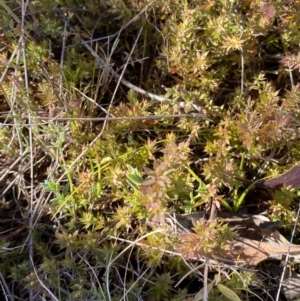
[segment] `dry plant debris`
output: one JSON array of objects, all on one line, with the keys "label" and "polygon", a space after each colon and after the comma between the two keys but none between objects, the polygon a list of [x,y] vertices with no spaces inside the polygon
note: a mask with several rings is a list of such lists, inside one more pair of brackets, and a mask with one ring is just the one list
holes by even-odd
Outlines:
[{"label": "dry plant debris", "polygon": [[[172,1],[152,0],[132,1],[114,0],[0,1],[0,275],[1,299],[13,300],[129,300],[256,300],[259,294],[266,300],[280,300],[268,291],[270,282],[288,299],[296,298],[287,291],[293,284],[296,292],[297,278],[261,279],[253,271],[254,267],[269,275],[283,273],[285,266],[274,271],[269,263],[280,266],[282,254],[289,253],[294,260],[287,263],[291,275],[299,274],[298,219],[300,136],[299,33],[300,1],[272,0],[265,1],[213,0]],[[166,226],[173,217],[173,230]],[[295,244],[290,245],[285,237],[294,239]],[[264,211],[269,221],[257,214]],[[151,223],[160,223],[154,230]]]}]

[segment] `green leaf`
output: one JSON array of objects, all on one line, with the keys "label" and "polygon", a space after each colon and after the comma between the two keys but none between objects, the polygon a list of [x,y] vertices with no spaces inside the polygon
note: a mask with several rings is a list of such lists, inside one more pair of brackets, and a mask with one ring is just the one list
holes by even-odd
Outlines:
[{"label": "green leaf", "polygon": [[133,189],[137,190],[140,184],[142,183],[143,179],[141,173],[135,168],[134,168],[128,164],[127,163],[127,167],[129,172],[127,175],[127,182]]},{"label": "green leaf", "polygon": [[199,177],[195,174],[195,173],[191,168],[187,167],[187,169],[192,176],[194,180],[195,180],[201,185],[203,185],[203,183],[206,188],[206,186]]},{"label": "green leaf", "polygon": [[[204,290],[203,288],[194,296],[193,301],[199,301],[203,300],[203,296]],[[211,283],[207,285],[207,289],[208,293],[211,291],[214,285],[215,284]]]},{"label": "green leaf", "polygon": [[228,202],[224,199],[221,200],[222,205],[228,209],[228,210],[232,211],[233,209]]},{"label": "green leaf", "polygon": [[241,301],[241,300],[237,294],[233,291],[227,287],[221,284],[217,284],[217,287],[222,294],[228,299],[232,301]]},{"label": "green leaf", "polygon": [[113,160],[112,158],[108,156],[109,157],[105,157],[101,160],[100,164],[102,165],[109,162]]},{"label": "green leaf", "polygon": [[16,100],[21,107],[25,109],[29,109],[29,105],[23,101],[22,97],[16,96]]},{"label": "green leaf", "polygon": [[65,196],[66,196],[70,189],[70,184],[68,181],[64,186],[62,190],[62,194]]},{"label": "green leaf", "polygon": [[238,212],[239,209],[243,203],[248,192],[254,187],[255,187],[256,183],[257,182],[253,182],[242,194],[238,199],[237,201],[234,201],[234,206],[233,210],[234,212]]}]

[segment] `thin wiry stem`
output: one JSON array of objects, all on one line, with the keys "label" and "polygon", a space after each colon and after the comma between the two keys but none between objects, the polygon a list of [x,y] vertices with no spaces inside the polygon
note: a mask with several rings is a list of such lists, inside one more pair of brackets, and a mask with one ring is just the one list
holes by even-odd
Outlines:
[{"label": "thin wiry stem", "polygon": [[290,65],[290,62],[289,65],[289,70],[288,68],[290,78],[291,86],[294,87],[294,82],[293,78],[292,69]]},{"label": "thin wiry stem", "polygon": [[110,270],[116,260],[120,257],[129,249],[136,245],[139,241],[142,241],[147,237],[153,234],[160,233],[164,231],[162,230],[156,230],[146,234],[139,238],[135,241],[130,242],[129,246],[128,246],[114,258],[108,263],[105,275],[106,283],[107,294],[110,301],[111,301],[111,296],[109,284],[110,283],[109,279],[110,275]]},{"label": "thin wiry stem", "polygon": [[208,301],[208,271],[209,263],[209,259],[207,259],[204,266],[204,271],[203,275],[204,273],[203,284],[203,301]]},{"label": "thin wiry stem", "polygon": [[10,298],[10,301],[14,301],[15,300],[14,297],[10,291],[9,287],[6,282],[4,277],[3,276],[3,275],[0,271],[0,281],[2,289],[3,294],[6,300],[9,300],[7,297],[9,296]]},{"label": "thin wiry stem", "polygon": [[[127,67],[134,50],[136,46],[142,31],[143,27],[142,27],[139,32],[134,44],[128,57],[122,72],[117,82],[117,84],[113,94],[111,98],[111,100],[109,106],[107,110],[109,114],[109,112],[111,108],[117,92],[120,84],[122,80]],[[101,134],[103,132],[108,121],[109,120],[105,120],[102,126]]]},{"label": "thin wiry stem", "polygon": [[[30,261],[33,267],[33,272],[35,275],[39,283],[43,289],[47,292],[49,296],[52,301],[59,301],[56,297],[50,290],[42,281],[39,277],[37,272],[35,268],[34,269],[34,264],[32,258],[30,258]],[[30,291],[32,295],[32,290],[30,290]],[[31,298],[30,300],[32,300]]]},{"label": "thin wiry stem", "polygon": [[147,4],[140,12],[124,25],[123,24],[122,28],[115,33],[111,35],[104,37],[88,40],[86,41],[82,40],[81,43],[82,44],[90,43],[98,41],[106,40],[115,38],[115,37],[120,35],[122,31],[128,27],[131,24],[135,22],[140,19],[143,14],[158,0],[153,0]]},{"label": "thin wiry stem", "polygon": [[241,99],[244,92],[244,52],[242,48],[241,55],[241,86],[240,99]]},{"label": "thin wiry stem", "polygon": [[112,105],[113,101],[118,90],[118,88],[120,84],[121,83],[124,76],[124,74],[132,56],[133,52],[134,51],[138,41],[143,29],[143,27],[142,27],[139,32],[136,38],[133,46],[129,55],[128,56],[122,72],[118,79],[117,84],[117,85],[112,96],[109,106],[108,110],[109,112]]},{"label": "thin wiry stem", "polygon": [[17,45],[14,50],[9,59],[6,65],[5,69],[2,74],[0,78],[0,85],[2,84],[6,76],[8,71],[12,66],[12,62],[17,54],[18,51],[21,46],[22,41],[22,37],[21,36],[17,44]]},{"label": "thin wiry stem", "polygon": [[[37,119],[48,120],[50,121],[46,122],[33,122],[24,124],[18,124],[21,125],[33,126],[44,125],[50,123],[54,121],[117,121],[124,120],[122,121],[129,120],[157,120],[167,118],[199,118],[203,119],[210,120],[207,116],[201,113],[192,113],[188,114],[173,114],[159,115],[137,116],[133,116],[111,117],[59,117],[59,116],[52,118],[54,117],[42,117]],[[4,125],[9,126],[14,126],[17,124],[11,124],[7,123]]]},{"label": "thin wiry stem", "polygon": [[[290,242],[287,253],[285,258],[284,265],[283,267],[281,276],[278,287],[276,298],[275,300],[278,301],[280,297],[281,287],[282,289],[282,284],[284,280],[286,268],[288,263],[289,256],[290,254],[291,248],[296,231],[298,224],[299,217],[300,213],[300,202],[299,202],[297,214],[296,219],[294,223],[294,226],[291,237]],[[300,199],[296,199],[299,201],[300,201]]]},{"label": "thin wiry stem", "polygon": [[[63,71],[64,61],[65,51],[67,36],[67,24],[68,23],[64,22],[64,27],[62,43],[62,49],[61,54],[60,67],[59,84],[59,95],[60,99],[62,97],[63,85]],[[63,104],[66,105],[66,103]]]},{"label": "thin wiry stem", "polygon": [[[129,82],[123,78],[115,71],[111,68],[110,69],[110,73],[115,79],[119,81],[130,89],[132,89],[141,94],[146,96],[150,98],[161,102],[166,100],[165,97],[156,95],[152,93],[138,87]],[[98,55],[90,45],[86,43],[84,39],[80,38],[80,41],[94,57],[99,64],[101,68],[105,68],[106,64],[104,60],[98,56]],[[59,15],[62,20],[67,23],[68,26],[73,33],[78,34],[76,30],[69,22],[62,12],[59,12]]]},{"label": "thin wiry stem", "polygon": [[[33,189],[34,191],[34,175],[33,168],[34,164],[33,143],[33,138],[32,127],[29,127],[29,137],[30,159],[30,194],[29,198],[30,206],[29,232],[28,237],[28,252],[29,258],[33,258],[34,254],[33,247],[33,237],[32,233],[33,221],[33,206],[34,200],[33,198],[34,194]],[[29,100],[29,84],[27,68],[26,50],[25,39],[25,19],[26,11],[29,1],[29,0],[26,1],[22,0],[22,6],[21,29],[21,43],[22,49],[21,47],[23,57],[24,67],[24,77],[26,96]],[[29,292],[29,300],[33,300],[33,292],[31,289]],[[31,113],[29,111],[28,116],[29,123],[31,123],[32,119]],[[31,269],[33,269],[33,261],[32,263]]]}]

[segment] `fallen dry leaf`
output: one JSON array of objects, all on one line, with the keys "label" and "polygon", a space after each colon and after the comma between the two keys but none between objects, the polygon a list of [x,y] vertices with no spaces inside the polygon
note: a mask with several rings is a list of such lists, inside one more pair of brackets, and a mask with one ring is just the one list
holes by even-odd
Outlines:
[{"label": "fallen dry leaf", "polygon": [[256,187],[260,188],[269,189],[279,189],[283,187],[284,186],[290,186],[296,189],[300,189],[300,165],[296,165],[286,172],[278,177],[262,181],[256,184]]},{"label": "fallen dry leaf", "polygon": [[[255,266],[264,260],[271,259],[282,260],[282,257],[286,255],[289,249],[289,242],[280,233],[276,228],[278,223],[272,222],[266,217],[261,215],[236,214],[228,212],[218,212],[218,219],[227,223],[237,234],[237,238],[230,243],[230,252],[227,252],[223,257],[212,256],[212,259],[229,264],[238,265],[243,265],[245,264]],[[172,222],[173,226],[177,223],[179,229],[183,228],[187,231],[191,231],[193,225],[192,221],[204,219],[205,217],[205,212],[197,212],[192,214],[182,215],[171,215],[165,220],[168,222]],[[293,258],[294,262],[300,262],[300,245],[291,245],[290,250],[290,254]],[[193,256],[194,252],[190,252],[189,254],[186,254],[186,258],[193,259],[199,259],[199,256]]]},{"label": "fallen dry leaf", "polygon": [[[232,247],[235,252],[239,251],[239,256],[234,263],[234,264],[238,265],[243,264],[247,264],[255,266],[261,262],[267,259],[277,259],[281,260],[283,255],[284,257],[288,251],[288,246],[284,245],[276,247],[268,242],[262,241],[258,241],[247,239],[242,239],[233,242]],[[290,255],[300,255],[300,246],[292,245],[290,249]]]}]

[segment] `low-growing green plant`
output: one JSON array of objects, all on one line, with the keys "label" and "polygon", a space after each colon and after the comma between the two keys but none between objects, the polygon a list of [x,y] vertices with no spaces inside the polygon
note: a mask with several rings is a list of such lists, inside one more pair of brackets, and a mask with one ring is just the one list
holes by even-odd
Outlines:
[{"label": "low-growing green plant", "polygon": [[[202,300],[204,295],[191,295],[192,285],[175,285],[191,268],[186,265],[189,258],[217,258],[230,253],[228,242],[234,237],[228,226],[211,221],[194,222],[193,233],[176,233],[165,226],[167,214],[210,210],[213,202],[217,209],[236,212],[250,208],[249,213],[267,210],[272,220],[281,220],[280,226],[289,232],[296,217],[295,200],[298,191],[285,187],[269,194],[255,189],[259,179],[276,177],[297,164],[300,158],[299,137],[299,38],[299,4],[281,0],[259,1],[216,0],[170,1],[126,1],[120,0],[96,1],[32,1],[28,3],[0,0],[0,102],[2,127],[0,131],[1,165],[0,206],[5,222],[1,223],[0,270],[7,288],[17,288],[12,292],[6,291],[6,295],[25,300],[39,295],[56,300],[84,300],[90,298],[101,300]],[[217,280],[210,274],[209,299],[240,300],[257,284],[254,274],[239,271]],[[168,252],[174,251],[174,245],[185,260]],[[189,279],[200,277],[194,269]],[[160,230],[150,235],[154,226]]]}]

